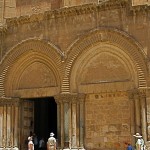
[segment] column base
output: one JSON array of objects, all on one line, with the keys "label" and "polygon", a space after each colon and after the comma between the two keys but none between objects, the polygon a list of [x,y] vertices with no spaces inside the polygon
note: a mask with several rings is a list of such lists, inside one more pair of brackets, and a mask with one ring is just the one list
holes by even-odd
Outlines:
[{"label": "column base", "polygon": [[58,150],[84,150],[86,149],[80,147],[78,148],[69,148],[57,149]]},{"label": "column base", "polygon": [[0,150],[18,150],[20,149],[16,147],[12,148],[9,147],[8,149],[8,147],[4,148],[1,147]]}]

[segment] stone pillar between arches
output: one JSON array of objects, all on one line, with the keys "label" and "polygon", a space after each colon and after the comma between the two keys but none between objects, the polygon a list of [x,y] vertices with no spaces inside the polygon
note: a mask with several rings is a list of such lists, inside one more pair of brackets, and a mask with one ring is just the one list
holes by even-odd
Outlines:
[{"label": "stone pillar between arches", "polygon": [[146,92],[145,92],[138,90],[133,92],[134,98],[135,115],[135,132],[137,132],[141,134],[142,134],[144,140],[147,141],[147,121],[146,110],[147,112],[146,107]]},{"label": "stone pillar between arches", "polygon": [[138,92],[134,93],[134,97],[135,111],[135,132],[141,133],[141,119],[140,106],[140,101],[138,93],[136,93]]},{"label": "stone pillar between arches", "polygon": [[145,92],[143,93],[144,92],[140,93],[140,98],[141,112],[141,128],[142,134],[144,141],[147,141],[147,124],[146,109],[146,93]]},{"label": "stone pillar between arches", "polygon": [[60,147],[62,149],[83,149],[84,145],[84,105],[84,97],[86,96],[79,94],[61,94],[54,97],[56,101],[57,105],[57,125],[58,143],[58,147]]},{"label": "stone pillar between arches", "polygon": [[[136,127],[135,118],[135,106],[134,93],[130,92],[127,94],[129,94],[129,98],[131,106],[130,104],[130,109],[131,123],[131,136],[135,134],[135,125]],[[135,138],[132,138],[132,142],[131,140],[132,143],[130,144],[134,145],[135,143]]]},{"label": "stone pillar between arches", "polygon": [[18,149],[20,144],[20,135],[19,116],[19,99],[11,99],[1,98],[0,101],[0,147],[3,148],[7,148]]},{"label": "stone pillar between arches", "polygon": [[80,94],[79,97],[79,147],[83,149],[84,149],[84,136],[85,122],[85,94]]}]

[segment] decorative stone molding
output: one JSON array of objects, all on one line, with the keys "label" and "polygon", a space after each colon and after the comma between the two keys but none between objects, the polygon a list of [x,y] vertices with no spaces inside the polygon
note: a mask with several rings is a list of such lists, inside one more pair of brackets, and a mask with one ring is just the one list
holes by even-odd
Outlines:
[{"label": "decorative stone molding", "polygon": [[66,7],[55,10],[47,11],[43,13],[39,13],[37,12],[40,12],[40,8],[35,8],[33,9],[36,13],[30,16],[22,16],[18,18],[10,18],[6,20],[6,23],[8,27],[12,26],[16,26],[20,24],[24,24],[32,22],[38,22],[44,20],[48,20],[54,18],[60,18],[71,16],[86,14],[92,13],[93,12],[102,11],[106,9],[109,10],[118,8],[122,8],[126,6],[127,4],[128,3],[124,0],[119,0],[121,1],[109,1],[109,2],[98,5],[92,4],[87,4],[79,6],[69,7],[66,8]]},{"label": "decorative stone molding", "polygon": [[[107,45],[111,48],[111,44],[118,47],[117,53],[113,54],[120,57],[120,54],[124,53],[126,55],[123,57],[129,58],[128,56],[132,57],[132,60],[130,59],[126,62],[125,63],[129,62],[136,66],[136,71],[137,69],[139,73],[135,76],[138,76],[139,83],[139,87],[146,87],[147,85],[146,76],[148,69],[147,70],[146,59],[146,55],[143,49],[139,43],[132,38],[127,34],[119,30],[111,28],[98,28],[100,29],[95,29],[82,36],[72,45],[68,48],[67,53],[66,51],[68,58],[67,56],[66,66],[65,77],[62,84],[62,90],[65,94],[65,92],[69,92],[70,87],[70,83],[68,82],[71,82],[72,87],[77,84],[74,84],[75,79],[72,78],[77,76],[75,72],[78,72],[81,68],[77,71],[77,66],[75,70],[73,70],[74,66],[72,65],[74,64],[80,63],[82,56],[84,57],[89,51],[94,49],[94,46],[100,45],[100,49],[96,48],[97,52],[101,53],[100,52],[104,51],[105,45]],[[70,79],[71,74],[73,74],[71,81],[66,81]],[[75,86],[72,90],[76,89]],[[85,63],[86,59],[84,59]],[[80,59],[77,58],[80,57]],[[104,49],[103,47],[104,44]],[[79,64],[77,65],[80,66]]]},{"label": "decorative stone molding", "polygon": [[[24,70],[25,65],[23,65],[23,63],[29,66],[30,64],[31,66],[31,62],[39,62],[44,65],[45,64],[47,64],[47,67],[51,68],[57,79],[57,86],[60,82],[60,78],[59,71],[62,72],[62,68],[61,59],[63,56],[63,52],[57,48],[57,47],[52,44],[39,39],[31,39],[22,42],[10,50],[4,58],[2,62],[1,69],[0,67],[1,76],[5,75],[5,82],[3,77],[2,80],[3,81],[0,80],[1,81],[4,86],[3,88],[8,86],[6,82],[10,79],[8,88],[0,89],[0,92],[2,89],[2,92],[5,91],[4,95],[2,96],[9,96],[5,93],[11,93],[12,90],[17,90],[17,88],[15,89],[10,89],[11,86],[9,85],[14,81],[10,80],[13,78],[17,79],[20,75],[18,68],[19,69]],[[18,58],[21,60],[22,57],[27,58],[22,61],[22,66],[19,62],[18,64]],[[19,72],[16,74],[18,75],[17,77],[14,73],[16,71]],[[17,65],[17,67],[15,67],[13,66]],[[6,73],[6,69],[7,67],[7,71]],[[18,81],[14,82],[17,83]],[[11,76],[11,78],[8,77]],[[27,61],[28,63],[25,62]],[[14,70],[12,69],[15,69],[15,71]]]}]

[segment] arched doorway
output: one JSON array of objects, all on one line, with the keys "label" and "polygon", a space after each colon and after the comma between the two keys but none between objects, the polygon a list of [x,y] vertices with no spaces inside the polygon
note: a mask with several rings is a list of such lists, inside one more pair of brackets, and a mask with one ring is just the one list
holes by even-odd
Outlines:
[{"label": "arched doorway", "polygon": [[34,131],[33,131],[37,136],[39,141],[42,136],[46,142],[49,137],[50,132],[52,132],[54,133],[56,138],[57,138],[57,105],[53,97],[45,97],[43,98],[35,98],[29,99],[27,100],[33,101],[34,105],[34,114],[33,112],[34,118],[33,116]]},{"label": "arched doorway", "polygon": [[37,135],[39,138],[44,137],[45,140],[47,140],[50,134],[50,132],[52,132],[54,133],[56,138],[57,138],[57,105],[53,97],[48,97],[44,98],[40,98],[32,99],[34,102],[34,131]]}]

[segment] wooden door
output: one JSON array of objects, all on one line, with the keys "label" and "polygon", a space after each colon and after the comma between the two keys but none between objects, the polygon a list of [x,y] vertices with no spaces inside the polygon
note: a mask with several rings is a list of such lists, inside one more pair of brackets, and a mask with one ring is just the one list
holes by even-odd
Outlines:
[{"label": "wooden door", "polygon": [[22,101],[21,114],[21,128],[22,126],[21,135],[21,141],[20,146],[21,144],[21,150],[27,150],[28,138],[34,131],[34,101],[30,100],[24,100]]}]

